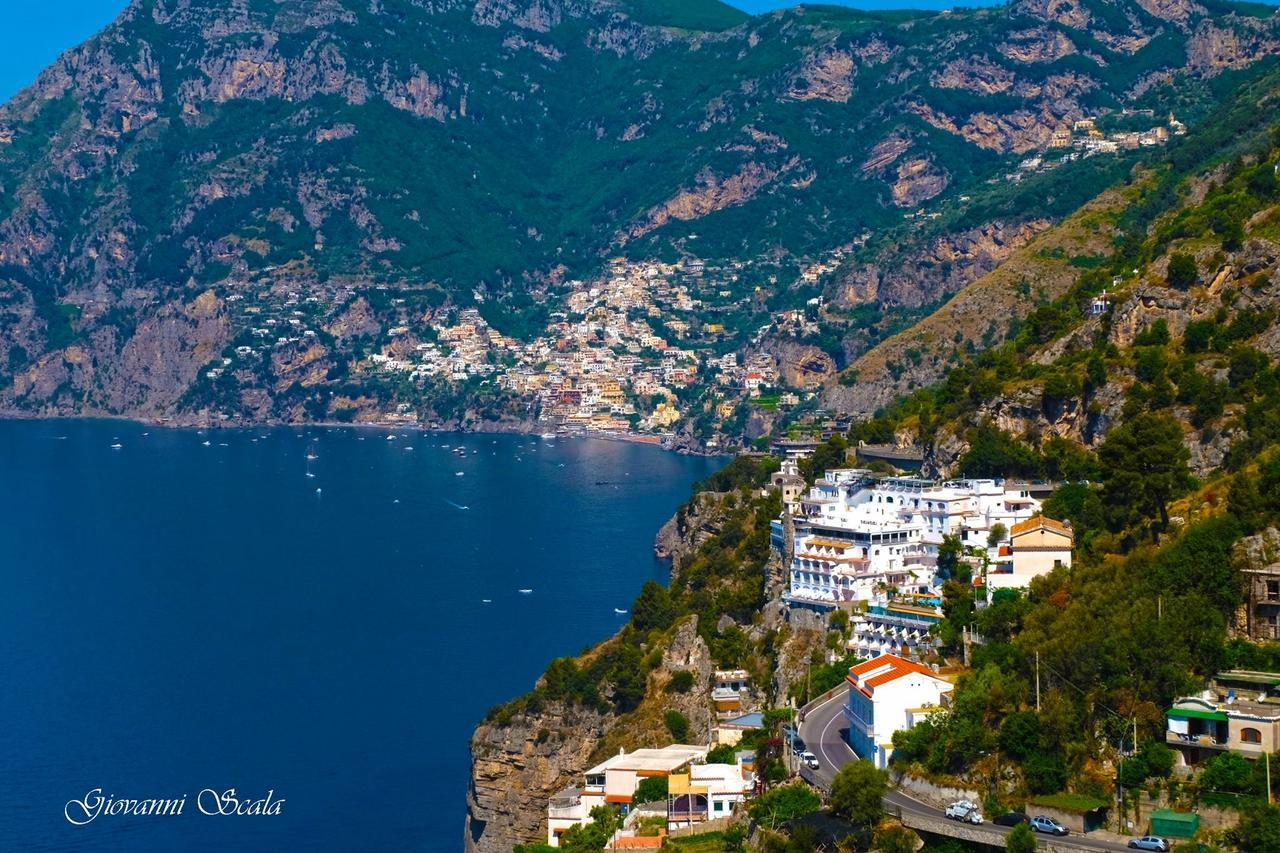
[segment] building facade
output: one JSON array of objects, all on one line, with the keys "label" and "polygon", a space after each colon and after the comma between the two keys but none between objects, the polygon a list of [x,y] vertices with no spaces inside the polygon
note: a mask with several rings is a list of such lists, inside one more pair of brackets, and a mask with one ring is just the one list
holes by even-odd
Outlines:
[{"label": "building facade", "polygon": [[1027,588],[1033,578],[1046,574],[1059,567],[1070,567],[1072,562],[1073,530],[1069,525],[1040,514],[1011,526],[1009,552],[1007,556],[1002,553],[995,569],[987,575],[989,589],[1010,588]]},{"label": "building facade", "polygon": [[[928,592],[937,587],[937,555],[945,536],[956,536],[965,546],[987,548],[990,533],[997,524],[1007,530],[1038,512],[1039,502],[1030,496],[1025,485],[1008,485],[996,480],[965,480],[938,482],[913,478],[875,478],[865,469],[830,470],[800,500],[791,520],[794,532],[790,567],[790,589],[786,599],[793,605],[825,609],[865,601],[889,591]],[[785,540],[784,518],[774,521],[774,543]]]},{"label": "building facade", "polygon": [[954,687],[949,682],[936,676],[929,668],[894,655],[887,654],[852,667],[847,677],[848,697],[844,711],[849,727],[849,744],[859,757],[870,761],[878,768],[886,768],[893,753],[892,737],[895,732],[908,729],[942,706]]},{"label": "building facade", "polygon": [[936,595],[907,593],[894,596],[878,595],[869,600],[865,611],[855,612],[851,618],[852,637],[846,648],[863,658],[872,659],[884,654],[891,654],[914,660],[933,650],[937,644],[930,630],[942,620],[941,597]]},{"label": "building facade", "polygon": [[1196,764],[1224,751],[1232,751],[1251,759],[1280,750],[1280,674],[1237,670],[1218,674],[1201,694],[1178,698],[1166,713],[1167,721],[1166,742],[1177,749],[1183,763]]},{"label": "building facade", "polygon": [[548,846],[559,847],[559,837],[572,826],[589,822],[591,809],[606,804],[616,805],[625,813],[629,810],[637,788],[646,777],[667,777],[706,757],[708,747],[676,744],[658,749],[638,749],[631,753],[621,752],[586,771],[584,785],[564,789],[548,800]]}]

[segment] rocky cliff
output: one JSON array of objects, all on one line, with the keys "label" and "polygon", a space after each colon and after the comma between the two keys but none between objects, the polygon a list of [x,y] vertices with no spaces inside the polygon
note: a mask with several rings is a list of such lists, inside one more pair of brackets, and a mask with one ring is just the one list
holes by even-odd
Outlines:
[{"label": "rocky cliff", "polygon": [[662,721],[666,711],[677,710],[689,720],[692,742],[707,742],[709,701],[705,691],[665,692],[674,671],[692,671],[697,685],[708,685],[713,667],[706,643],[698,636],[696,616],[682,621],[660,648],[661,662],[650,674],[646,698],[636,710],[623,715],[589,709],[563,702],[539,703],[509,715],[501,713],[478,726],[472,738],[472,775],[467,797],[465,849],[479,853],[509,853],[513,845],[545,839],[547,802],[550,796],[573,782],[580,782],[584,771],[619,750],[664,745],[671,741]]}]

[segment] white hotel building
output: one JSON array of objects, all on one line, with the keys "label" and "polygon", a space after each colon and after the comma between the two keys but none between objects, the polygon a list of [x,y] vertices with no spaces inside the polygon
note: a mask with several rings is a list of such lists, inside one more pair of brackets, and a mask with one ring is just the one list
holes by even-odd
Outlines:
[{"label": "white hotel building", "polygon": [[[798,512],[792,516],[794,535],[788,601],[794,605],[829,609],[845,603],[869,600],[888,586],[906,592],[926,592],[936,587],[937,554],[944,536],[957,535],[964,545],[987,548],[988,535],[997,522],[1008,529],[1038,512],[1039,504],[1024,487],[995,480],[962,480],[938,482],[914,478],[875,478],[864,469],[835,469],[827,472],[799,501]],[[782,520],[774,521],[774,542],[785,541]],[[998,546],[990,551],[996,557]]]}]

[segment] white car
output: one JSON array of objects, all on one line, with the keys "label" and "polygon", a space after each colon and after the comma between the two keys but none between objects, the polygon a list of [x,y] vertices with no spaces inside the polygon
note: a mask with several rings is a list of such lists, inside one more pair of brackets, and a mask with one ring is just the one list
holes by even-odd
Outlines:
[{"label": "white car", "polygon": [[984,820],[980,807],[971,801],[961,800],[952,803],[946,807],[944,814],[946,818],[978,825],[982,824]]},{"label": "white car", "polygon": [[812,752],[806,751],[801,754],[800,758],[807,767],[813,770],[819,769],[820,765],[818,758]]}]

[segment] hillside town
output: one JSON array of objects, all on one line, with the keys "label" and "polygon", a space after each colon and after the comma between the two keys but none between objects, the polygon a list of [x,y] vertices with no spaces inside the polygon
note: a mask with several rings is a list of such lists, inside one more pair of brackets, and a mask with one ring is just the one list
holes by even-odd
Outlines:
[{"label": "hillside town", "polygon": [[[352,284],[335,285],[319,296],[268,284],[232,283],[227,302],[250,330],[203,372],[209,386],[234,388],[237,378],[247,381],[267,367],[299,376],[302,387],[339,376],[386,382],[395,388],[418,389],[426,399],[434,384],[475,388],[490,385],[515,399],[526,401],[540,431],[629,435],[661,442],[675,425],[695,414],[704,414],[717,424],[729,420],[747,403],[784,411],[810,400],[819,376],[787,375],[777,356],[746,346],[767,332],[798,338],[817,333],[820,297],[809,297],[807,306],[775,312],[772,321],[748,336],[730,317],[749,309],[760,288],[743,288],[740,262],[712,268],[692,256],[673,263],[637,262],[615,257],[602,278],[570,282],[542,333],[525,342],[501,333],[484,319],[482,306],[435,305],[378,288],[367,290]],[[826,259],[801,266],[794,286],[814,294],[844,256],[840,249]],[[338,356],[338,347],[362,340],[351,361],[317,374],[313,366]],[[412,404],[402,401],[394,411],[378,413],[378,419],[412,421],[419,417]],[[376,318],[386,314],[396,318],[391,326]],[[212,391],[211,402],[232,398]]]}]

